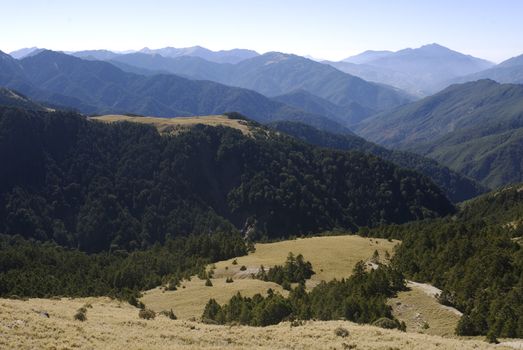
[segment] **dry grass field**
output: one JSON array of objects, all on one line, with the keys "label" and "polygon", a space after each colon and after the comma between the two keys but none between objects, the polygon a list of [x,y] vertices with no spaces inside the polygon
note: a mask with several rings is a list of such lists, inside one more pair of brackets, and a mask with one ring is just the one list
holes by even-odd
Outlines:
[{"label": "dry grass field", "polygon": [[426,287],[430,287],[427,285],[422,285],[410,282],[408,286],[411,290],[398,293],[397,298],[389,300],[389,304],[393,307],[393,313],[395,317],[406,323],[408,332],[418,332],[449,337],[455,336],[455,330],[460,318],[459,312],[457,310],[441,305],[434,296],[433,294],[427,292]]},{"label": "dry grass field", "polygon": [[[256,272],[262,264],[265,268],[284,263],[289,252],[296,254],[302,254],[306,260],[310,261],[316,274],[311,277],[312,284],[323,280],[331,280],[335,278],[339,279],[350,276],[355,265],[359,260],[368,261],[376,249],[383,260],[387,250],[392,256],[394,246],[401,242],[392,240],[369,238],[353,235],[344,235],[342,236],[329,236],[298,239],[266,244],[257,244],[255,252],[245,256],[216,263],[215,277],[250,278],[251,273]],[[247,271],[240,271],[241,266],[247,266]],[[237,264],[233,265],[235,259]]]},{"label": "dry grass field", "polygon": [[[312,287],[322,280],[340,279],[350,275],[355,264],[361,260],[367,261],[371,258],[374,251],[378,250],[381,257],[385,257],[385,250],[392,254],[393,248],[400,241],[390,241],[383,239],[371,239],[354,235],[334,236],[317,237],[283,241],[274,243],[256,244],[256,251],[246,256],[215,263],[213,287],[206,287],[204,281],[194,277],[189,281],[183,281],[182,286],[175,291],[164,291],[161,287],[145,292],[141,300],[150,308],[159,311],[172,308],[179,317],[185,319],[201,317],[205,305],[210,298],[214,298],[220,303],[225,303],[234,295],[239,292],[246,296],[251,296],[257,293],[264,293],[270,288],[285,295],[285,291],[275,283],[252,279],[252,273],[256,273],[261,265],[267,268],[285,262],[289,252],[303,255],[305,259],[311,262],[316,273],[308,283],[308,287]],[[225,283],[226,277],[233,277],[233,283]],[[242,271],[241,267],[245,266],[246,270]],[[235,259],[237,264],[232,264]]]},{"label": "dry grass field", "polygon": [[[40,299],[31,299],[27,301],[0,299],[0,349],[136,349],[326,349],[415,349],[426,350],[439,349],[474,350],[491,349],[506,349],[503,347],[490,345],[480,340],[451,339],[416,333],[404,333],[393,330],[386,330],[368,326],[360,326],[346,321],[316,322],[306,322],[303,326],[293,327],[288,323],[262,328],[242,326],[214,326],[183,320],[171,320],[164,316],[157,316],[156,319],[147,321],[139,318],[137,309],[127,304],[105,298],[64,299],[60,300]],[[76,310],[87,304],[93,305],[87,311],[87,321],[81,322],[73,319]],[[338,327],[346,328],[350,334],[346,337],[336,336],[334,330]],[[50,317],[40,316],[40,311],[46,311]]]},{"label": "dry grass field", "polygon": [[240,279],[236,280],[232,283],[225,283],[225,278],[212,279],[213,287],[205,286],[205,281],[194,276],[190,281],[183,281],[182,286],[176,291],[166,291],[162,288],[156,288],[145,292],[141,300],[147,307],[156,311],[168,310],[173,309],[179,319],[201,318],[205,305],[210,298],[214,298],[221,304],[228,302],[230,298],[238,292],[245,296],[252,296],[257,293],[266,294],[267,289],[271,288],[279,292],[283,295],[287,295],[288,292],[282,289],[280,285],[270,282],[266,282],[254,279]]},{"label": "dry grass field", "polygon": [[237,129],[246,135],[250,135],[251,133],[245,121],[236,119],[230,119],[226,116],[222,115],[216,115],[187,117],[166,118],[152,117],[145,117],[121,115],[104,115],[102,116],[92,117],[89,119],[107,122],[116,122],[125,121],[148,124],[154,125],[160,133],[175,133],[182,129],[191,127],[197,124],[203,124],[213,126],[225,126]]}]

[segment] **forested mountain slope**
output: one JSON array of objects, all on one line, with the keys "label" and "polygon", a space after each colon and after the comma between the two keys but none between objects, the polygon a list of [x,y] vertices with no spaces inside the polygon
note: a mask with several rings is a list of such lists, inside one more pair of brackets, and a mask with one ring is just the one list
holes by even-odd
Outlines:
[{"label": "forested mountain slope", "polygon": [[270,123],[271,127],[314,145],[336,149],[358,151],[374,155],[389,161],[403,168],[413,169],[426,176],[432,179],[434,183],[444,190],[448,198],[455,202],[460,202],[478,196],[488,189],[473,180],[444,166],[433,160],[410,152],[395,150],[390,150],[386,148],[365,140],[355,135],[339,135],[319,130],[307,125],[299,123],[282,121]]},{"label": "forested mountain slope", "polygon": [[481,182],[485,185],[493,188],[503,185],[523,181],[522,145],[523,125],[523,85],[497,83],[491,80],[483,80],[475,82],[454,85],[435,95],[397,109],[391,112],[378,115],[359,124],[355,129],[361,136],[387,146],[408,150],[427,156]]},{"label": "forested mountain slope", "polygon": [[0,115],[0,160],[3,165],[0,172],[1,208],[0,212],[1,232],[52,241],[90,251],[106,250],[111,246],[128,249],[141,247],[176,236],[249,226],[262,235],[275,237],[318,232],[338,227],[347,229],[440,216],[453,212],[453,207],[440,190],[428,178],[368,155],[315,148],[287,137],[265,132],[249,137],[232,128],[198,126],[176,136],[160,136],[154,127],[132,123],[106,124],[87,120],[81,116],[59,112],[49,113],[3,108]]},{"label": "forested mountain slope", "polygon": [[405,273],[407,277],[422,282],[429,282],[443,290],[439,300],[444,304],[456,307],[464,314],[457,328],[457,333],[463,335],[487,335],[492,340],[498,337],[523,337],[523,250],[520,239],[523,235],[523,186],[515,185],[487,194],[465,203],[459,213],[452,217],[402,225],[384,227],[371,231],[371,235],[401,239],[402,243],[397,251],[392,264]]}]

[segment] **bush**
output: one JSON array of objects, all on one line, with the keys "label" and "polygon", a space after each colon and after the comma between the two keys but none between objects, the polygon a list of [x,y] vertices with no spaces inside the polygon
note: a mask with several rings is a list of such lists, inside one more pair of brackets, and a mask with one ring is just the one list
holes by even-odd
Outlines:
[{"label": "bush", "polygon": [[208,277],[205,283],[205,286],[212,287],[213,285],[210,279]]},{"label": "bush", "polygon": [[156,315],[156,313],[152,310],[144,308],[139,311],[139,317],[143,319],[149,320],[151,319],[155,319]]},{"label": "bush", "polygon": [[74,316],[74,320],[77,320],[82,322],[87,320],[86,313],[86,309],[84,308],[80,308],[76,313]]},{"label": "bush", "polygon": [[487,333],[486,340],[487,342],[493,344],[499,344],[499,342],[494,332],[490,331]]},{"label": "bush", "polygon": [[133,294],[128,300],[129,304],[138,308],[143,309],[145,306],[142,302],[137,299]]},{"label": "bush", "polygon": [[349,336],[349,332],[346,328],[340,327],[339,327],[334,330],[335,335],[341,337],[345,337]]},{"label": "bush", "polygon": [[228,277],[225,282],[228,283],[233,283],[233,281],[232,277]]},{"label": "bush", "polygon": [[240,267],[240,271],[244,271],[248,269],[245,267],[247,266],[243,265]]},{"label": "bush", "polygon": [[164,310],[160,312],[160,314],[167,317],[172,320],[176,320],[177,318],[177,317],[174,313],[172,309],[168,310]]},{"label": "bush", "polygon": [[232,265],[237,265],[238,263],[236,259],[235,258],[232,262]]},{"label": "bush", "polygon": [[171,291],[176,291],[178,286],[179,286],[180,282],[179,280],[175,278],[171,278],[167,284],[165,289]]}]

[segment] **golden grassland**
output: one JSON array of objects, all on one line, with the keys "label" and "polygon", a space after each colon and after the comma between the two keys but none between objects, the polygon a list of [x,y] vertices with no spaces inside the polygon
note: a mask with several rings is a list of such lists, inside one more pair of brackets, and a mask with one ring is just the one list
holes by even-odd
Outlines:
[{"label": "golden grassland", "polygon": [[[257,244],[255,252],[245,256],[216,263],[215,277],[247,278],[262,265],[266,268],[271,266],[283,264],[291,251],[294,255],[302,254],[306,260],[311,262],[315,273],[311,279],[312,283],[324,280],[328,281],[335,278],[339,279],[349,277],[357,261],[368,261],[376,249],[383,259],[386,251],[392,256],[394,246],[400,243],[400,241],[383,239],[367,238],[355,235],[343,235],[341,236],[330,236],[303,238],[272,243]],[[240,271],[241,266],[247,266],[247,271]],[[237,264],[232,264],[235,259]]]},{"label": "golden grassland", "polygon": [[418,332],[449,337],[455,336],[455,329],[461,316],[456,311],[440,304],[434,296],[427,293],[419,284],[408,283],[410,290],[398,293],[397,297],[389,300],[389,305],[392,306],[394,316],[400,320],[406,322],[408,332]]},{"label": "golden grassland", "polygon": [[203,312],[205,306],[209,299],[213,298],[221,304],[228,302],[230,298],[238,292],[245,296],[252,296],[257,293],[266,294],[267,289],[271,288],[281,294],[286,296],[288,292],[283,290],[279,284],[253,279],[241,279],[235,280],[231,283],[226,283],[225,278],[215,279],[211,279],[213,286],[211,287],[205,286],[205,281],[193,276],[190,281],[183,281],[181,286],[175,291],[166,291],[160,287],[144,292],[143,296],[141,300],[147,307],[158,312],[164,310],[174,309],[176,315],[181,319],[199,319]]},{"label": "golden grassland", "polygon": [[[183,320],[171,320],[164,316],[158,316],[153,320],[146,321],[138,317],[138,310],[130,305],[106,298],[89,298],[65,299],[60,300],[42,299],[16,300],[0,299],[0,349],[7,349],[169,349],[363,349],[418,349],[422,350],[443,349],[507,349],[503,347],[490,345],[480,340],[451,339],[416,333],[404,333],[394,330],[386,330],[368,326],[362,326],[344,321],[331,321],[327,322],[311,321],[297,327],[292,327],[287,323],[262,328],[242,326],[218,326]],[[81,322],[73,319],[76,310],[87,304],[93,305],[87,311],[87,321]],[[347,337],[337,336],[334,331],[337,327],[344,327],[350,332]],[[40,315],[39,311],[47,311],[49,318]]]},{"label": "golden grassland", "polygon": [[90,119],[106,122],[118,122],[125,121],[154,125],[160,133],[176,133],[178,130],[191,127],[198,124],[203,124],[211,126],[224,126],[234,128],[240,130],[245,135],[252,135],[246,121],[235,119],[230,119],[226,116],[222,115],[214,115],[202,116],[186,117],[166,118],[119,115],[104,115],[102,116],[91,117]]},{"label": "golden grassland", "polygon": [[[201,317],[205,305],[211,297],[221,303],[225,303],[238,292],[245,296],[252,296],[257,293],[264,293],[270,288],[283,294],[288,293],[275,283],[252,279],[252,274],[257,272],[261,265],[267,268],[276,265],[280,265],[284,263],[289,253],[302,254],[306,260],[310,261],[316,273],[306,285],[311,288],[322,280],[328,281],[335,278],[339,279],[350,276],[354,266],[359,261],[365,261],[371,258],[376,249],[383,258],[387,250],[392,255],[394,246],[400,241],[389,241],[385,239],[371,239],[353,235],[343,236],[328,236],[307,238],[270,243],[264,243],[256,244],[254,253],[241,257],[220,262],[213,264],[214,274],[212,280],[213,287],[205,286],[205,282],[194,276],[190,281],[183,281],[181,286],[175,291],[166,291],[160,287],[145,292],[141,300],[148,307],[156,311],[166,310],[172,308],[179,317],[185,319]],[[225,283],[227,277],[232,277],[234,283]],[[246,270],[242,271],[241,267],[245,266]]]}]

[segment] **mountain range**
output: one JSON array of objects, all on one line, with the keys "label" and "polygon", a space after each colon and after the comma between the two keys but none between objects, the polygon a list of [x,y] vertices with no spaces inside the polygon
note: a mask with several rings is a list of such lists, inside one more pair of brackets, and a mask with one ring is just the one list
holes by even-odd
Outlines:
[{"label": "mountain range", "polygon": [[[25,57],[18,60],[0,53],[0,85],[13,89],[51,108],[63,106],[89,114],[126,113],[161,116],[205,115],[236,111],[263,123],[278,121],[302,122],[324,131],[353,137],[351,130],[368,139],[388,147],[414,152],[433,159],[492,188],[522,180],[518,149],[521,112],[521,87],[517,85],[501,85],[491,80],[486,80],[451,86],[436,94],[414,102],[414,97],[396,88],[363,80],[325,64],[294,55],[272,52],[260,55],[246,50],[212,51],[199,47],[184,49],[168,48],[130,53],[117,53],[105,50],[80,51],[73,54],[81,57],[36,48],[19,51],[16,55]],[[436,44],[397,51],[368,51],[338,63],[342,65],[356,67],[361,70],[378,68],[407,83],[406,74],[417,79],[409,80],[413,87],[435,80],[470,79],[476,76],[491,75],[497,78],[517,81],[523,66],[523,56],[515,57],[493,67],[489,62],[453,51]],[[234,63],[222,63],[219,58],[237,54],[242,58]],[[392,160],[390,154],[384,158]]]},{"label": "mountain range", "polygon": [[[117,56],[110,61],[123,63],[129,66],[152,70],[160,70],[194,79],[210,80],[229,85],[250,89],[271,97],[304,91],[324,100],[323,104],[328,103],[332,104],[338,109],[346,109],[350,111],[337,117],[350,118],[344,125],[349,126],[355,120],[361,120],[373,113],[394,107],[413,100],[412,96],[394,88],[369,82],[345,73],[321,63],[298,56],[275,52],[271,52],[244,60],[236,64],[220,64],[195,57],[182,57],[174,58],[138,53]],[[308,103],[295,106],[309,112],[315,112],[308,109]]]},{"label": "mountain range", "polygon": [[437,44],[432,44],[413,49],[409,48],[394,52],[390,51],[367,51],[355,56],[349,57],[339,62],[326,62],[343,71],[370,81],[374,81],[398,87],[418,96],[424,96],[438,91],[446,86],[448,82],[455,78],[471,74],[490,68],[495,65],[488,61],[454,51]]},{"label": "mountain range", "polygon": [[482,80],[474,82],[454,85],[434,95],[408,105],[400,107],[392,111],[379,114],[360,123],[355,128],[358,134],[370,140],[386,146],[413,151],[432,158],[449,167],[473,178],[492,188],[511,183],[523,181],[523,128],[523,86],[515,84],[500,84],[491,80]]},{"label": "mountain range", "polygon": [[198,57],[212,62],[223,63],[230,63],[234,64],[247,59],[255,57],[259,55],[256,51],[243,49],[238,49],[213,51],[200,46],[193,46],[195,47],[181,48],[167,47],[159,49],[142,48],[139,52],[148,54],[159,55],[166,57],[182,57],[180,56]]},{"label": "mountain range", "polygon": [[304,121],[315,126],[337,132],[350,132],[336,121],[323,116],[305,112],[301,110],[270,99],[256,92],[240,88],[226,86],[215,82],[191,80],[170,74],[146,76],[125,72],[107,62],[86,60],[53,51],[44,51],[17,61],[6,54],[0,54],[0,85],[15,89],[38,101],[47,101],[52,104],[67,106],[88,114],[125,113],[173,117],[178,116],[213,114],[235,111],[245,114],[258,121],[263,122],[274,120],[293,120]]},{"label": "mountain range", "polygon": [[[523,79],[522,56],[515,57],[496,65],[491,62],[455,51],[435,43],[415,48],[409,48],[396,51],[377,51],[369,50],[357,55],[338,61],[322,61],[306,56],[306,58],[332,66],[344,72],[368,81],[392,86],[405,91],[414,96],[423,97],[434,93],[452,84],[488,78],[503,83],[521,83]],[[168,47],[157,49],[146,48],[121,52],[105,50],[88,50],[65,53],[86,59],[95,60],[113,60],[112,63],[124,70],[139,74],[153,74],[169,72],[195,79],[212,80],[226,84],[254,89],[239,79],[229,77],[230,73],[223,67],[206,65],[206,63],[217,63],[234,64],[260,56],[256,51],[243,49],[213,51],[200,46],[183,48]],[[18,59],[40,52],[42,48],[32,47],[11,52],[11,56]],[[169,62],[171,58],[191,58],[187,61]],[[157,57],[148,61],[149,58],[131,54],[143,54]],[[201,58],[204,62],[191,62],[192,58]],[[265,91],[258,91],[264,94],[272,94]],[[215,73],[223,70],[227,72]],[[290,91],[280,93],[285,94]]]},{"label": "mountain range", "polygon": [[[108,60],[120,55],[125,54],[138,52],[153,55],[160,55],[166,57],[180,57],[184,56],[199,57],[211,62],[226,63],[237,63],[242,60],[254,57],[259,55],[256,51],[244,49],[237,49],[213,51],[200,46],[192,46],[194,47],[180,48],[168,47],[157,49],[150,49],[146,47],[138,51],[132,50],[122,52],[118,52],[102,49],[75,51],[64,52],[80,58],[95,60]],[[24,48],[9,53],[13,58],[20,59],[44,50],[36,47]]]}]

